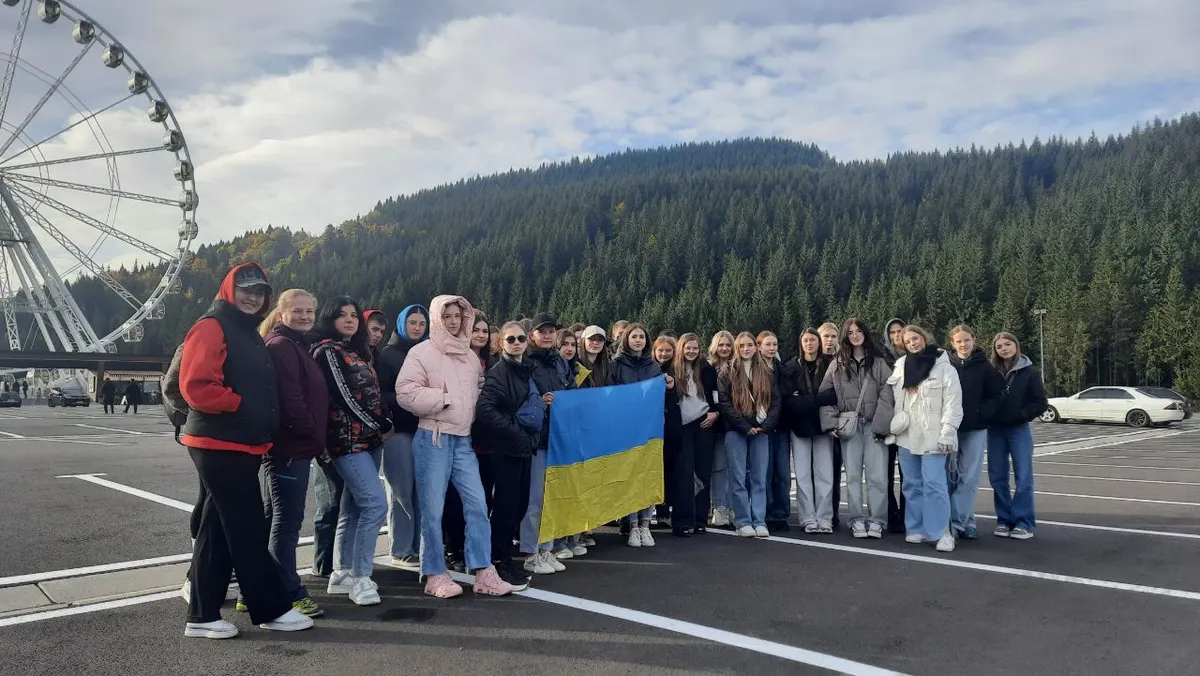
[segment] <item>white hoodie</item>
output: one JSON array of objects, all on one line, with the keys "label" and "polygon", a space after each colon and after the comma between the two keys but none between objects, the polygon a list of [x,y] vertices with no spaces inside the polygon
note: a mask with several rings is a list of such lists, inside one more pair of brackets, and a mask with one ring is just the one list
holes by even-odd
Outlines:
[{"label": "white hoodie", "polygon": [[906,356],[900,358],[886,383],[893,388],[895,404],[888,443],[894,443],[916,455],[939,453],[939,444],[957,448],[957,431],[963,417],[961,388],[957,370],[951,365],[946,351],[941,351],[929,375],[918,387],[915,394],[905,390],[903,385]]}]

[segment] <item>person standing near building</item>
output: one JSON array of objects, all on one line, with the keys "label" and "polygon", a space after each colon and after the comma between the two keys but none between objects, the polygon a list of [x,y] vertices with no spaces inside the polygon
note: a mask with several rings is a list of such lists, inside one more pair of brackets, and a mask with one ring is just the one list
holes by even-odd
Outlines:
[{"label": "person standing near building", "polygon": [[115,413],[115,401],[116,387],[110,378],[106,377],[101,388],[101,400],[103,405],[104,413],[109,414]]},{"label": "person standing near building", "polygon": [[130,379],[124,390],[126,404],[123,412],[128,415],[131,406],[135,415],[138,413],[138,407],[141,403],[142,393],[141,389],[134,379]]}]

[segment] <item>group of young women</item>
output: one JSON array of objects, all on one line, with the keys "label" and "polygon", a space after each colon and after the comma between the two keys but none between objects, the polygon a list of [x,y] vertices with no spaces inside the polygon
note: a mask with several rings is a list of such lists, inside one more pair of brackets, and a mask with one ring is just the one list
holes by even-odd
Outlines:
[{"label": "group of young women", "polygon": [[[1040,379],[1010,333],[995,336],[990,362],[964,325],[951,331],[952,352],[941,350],[922,327],[889,321],[887,346],[877,342],[858,318],[801,332],[796,357],[783,361],[775,334],[717,332],[705,348],[698,334],[652,336],[641,323],[617,322],[610,330],[580,323],[564,329],[547,313],[494,326],[463,297],[447,295],[402,310],[389,343],[380,349],[389,321],[346,296],[321,304],[303,289],[285,290],[271,307],[271,290],[260,267],[248,263],[231,270],[212,310],[193,327],[184,342],[178,387],[191,409],[182,438],[200,474],[201,494],[194,521],[195,552],[184,595],[190,602],[186,636],[228,638],[238,633],[218,612],[234,569],[242,589],[237,606],[265,629],[304,629],[323,613],[298,576],[295,555],[311,467],[317,500],[314,575],[328,577],[326,592],[365,606],[381,602],[372,574],[377,535],[387,520],[393,566],[421,572],[427,595],[446,599],[464,593],[450,570],[472,574],[475,593],[501,596],[527,587],[533,574],[553,574],[596,543],[590,532],[545,543],[538,540],[549,426],[556,392],[663,378],[665,505],[649,505],[619,520],[628,547],[654,547],[653,526],[668,524],[675,537],[703,534],[710,527],[732,527],[743,538],[789,529],[793,472],[799,525],[806,534],[830,534],[837,528],[841,468],[845,466],[848,524],[854,538],[880,538],[888,528],[893,456],[901,466],[903,527],[908,542],[935,542],[939,551],[952,551],[956,538],[976,538],[973,505],[985,447],[998,520],[994,535],[1023,539],[1034,534],[1030,422],[1046,407]],[[1007,487],[1010,459],[1016,475],[1016,496]],[[260,463],[267,497],[264,516],[258,479]]]}]

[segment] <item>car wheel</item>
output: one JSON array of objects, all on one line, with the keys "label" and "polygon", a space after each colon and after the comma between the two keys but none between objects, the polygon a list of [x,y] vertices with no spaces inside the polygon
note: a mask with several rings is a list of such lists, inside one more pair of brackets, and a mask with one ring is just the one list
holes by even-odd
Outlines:
[{"label": "car wheel", "polygon": [[1057,409],[1052,406],[1048,406],[1045,412],[1044,411],[1040,418],[1044,423],[1055,423],[1062,422],[1062,420]]},{"label": "car wheel", "polygon": [[1128,412],[1126,418],[1126,422],[1130,427],[1139,428],[1145,427],[1151,423],[1150,419],[1147,413],[1139,409],[1135,409]]}]

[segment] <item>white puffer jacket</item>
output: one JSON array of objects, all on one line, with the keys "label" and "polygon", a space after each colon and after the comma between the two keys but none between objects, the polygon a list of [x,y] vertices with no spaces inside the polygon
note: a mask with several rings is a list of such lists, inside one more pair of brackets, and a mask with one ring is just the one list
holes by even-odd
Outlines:
[{"label": "white puffer jacket", "polygon": [[915,394],[906,391],[903,385],[906,356],[899,359],[887,384],[892,387],[895,401],[890,433],[886,443],[894,443],[916,455],[933,454],[939,453],[939,444],[952,448],[957,448],[957,431],[963,417],[961,388],[957,371],[951,364],[944,350],[937,358],[929,377],[919,385]]}]

